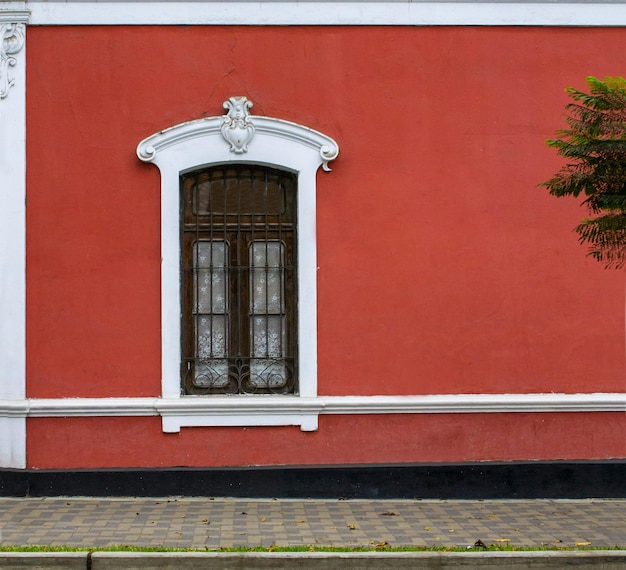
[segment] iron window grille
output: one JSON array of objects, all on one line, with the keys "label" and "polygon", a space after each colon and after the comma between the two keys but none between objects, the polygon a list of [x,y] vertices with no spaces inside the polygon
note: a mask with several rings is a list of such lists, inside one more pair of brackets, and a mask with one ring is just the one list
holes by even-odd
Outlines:
[{"label": "iron window grille", "polygon": [[288,172],[262,166],[229,164],[202,169],[181,176],[181,325],[181,373],[183,394],[297,394],[296,250],[296,176]]}]

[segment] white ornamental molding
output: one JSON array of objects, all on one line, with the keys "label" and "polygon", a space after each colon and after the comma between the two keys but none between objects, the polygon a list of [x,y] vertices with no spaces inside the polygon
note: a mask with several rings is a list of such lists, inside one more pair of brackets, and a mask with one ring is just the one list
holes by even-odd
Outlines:
[{"label": "white ornamental molding", "polygon": [[[315,398],[282,397],[274,407],[273,414],[326,414],[343,415],[366,414],[414,414],[529,413],[626,413],[626,393],[581,393],[575,394],[553,393],[530,393],[526,394],[446,394],[379,396],[322,396]],[[232,425],[249,425],[249,416],[267,413],[262,397],[248,397],[212,396],[207,398],[152,398],[148,397],[126,398],[77,398],[0,400],[0,418],[47,417],[119,417],[171,416],[194,416],[209,414],[215,417],[237,413],[240,419]]]},{"label": "white ornamental molding", "polygon": [[[318,153],[323,170],[330,171],[328,163],[338,157],[339,149],[337,143],[331,138],[305,126],[279,119],[249,114],[248,110],[254,105],[244,96],[233,96],[223,103],[223,107],[229,111],[221,117],[208,117],[187,122],[166,129],[142,141],[137,148],[137,155],[143,162],[153,162],[157,154],[165,150],[194,140],[211,139],[216,135],[221,135],[233,155],[248,154],[248,146],[254,137],[263,139],[267,143],[267,136],[313,149]],[[231,157],[226,160],[242,160],[241,156]],[[263,142],[257,141],[254,146],[263,146]]]},{"label": "white ornamental molding", "polygon": [[13,23],[0,23],[0,99],[5,99],[14,83],[14,79],[9,76],[9,68],[15,66],[17,62],[15,56],[23,48],[25,39],[25,24],[12,22]]}]

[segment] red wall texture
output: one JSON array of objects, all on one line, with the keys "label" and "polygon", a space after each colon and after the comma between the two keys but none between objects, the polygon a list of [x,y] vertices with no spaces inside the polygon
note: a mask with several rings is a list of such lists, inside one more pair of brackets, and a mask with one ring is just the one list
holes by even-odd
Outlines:
[{"label": "red wall texture", "polygon": [[[245,95],[255,103],[252,112],[305,124],[338,140],[341,151],[331,173],[318,174],[318,259],[319,393],[325,395],[574,392],[620,392],[624,390],[624,273],[607,271],[586,256],[572,229],[586,213],[575,200],[556,200],[536,185],[551,176],[562,163],[543,143],[563,122],[564,86],[585,87],[585,75],[617,75],[626,65],[626,37],[620,29],[563,28],[413,27],[30,27],[27,35],[27,393],[34,398],[153,396],[160,395],[160,185],[158,169],[135,158],[136,143],[152,133],[184,121],[223,113],[222,102],[231,95]],[[321,417],[317,433],[303,433],[294,428],[184,428],[180,435],[162,434],[157,418],[28,419],[28,460],[31,467],[218,465],[587,458],[626,457],[626,428],[621,414],[466,415]]]}]

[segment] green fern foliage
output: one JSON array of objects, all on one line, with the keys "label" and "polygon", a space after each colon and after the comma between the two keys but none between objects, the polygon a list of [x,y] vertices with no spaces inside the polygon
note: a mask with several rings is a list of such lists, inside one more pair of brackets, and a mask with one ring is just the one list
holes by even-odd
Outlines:
[{"label": "green fern foliage", "polygon": [[589,254],[607,268],[623,268],[626,264],[626,80],[621,77],[608,77],[603,80],[588,76],[589,94],[570,87],[565,90],[573,101],[566,106],[568,128],[556,131],[556,138],[547,140],[548,145],[569,161],[553,178],[541,184],[557,197],[570,195],[576,197],[582,193],[585,197],[584,203],[592,217],[585,219],[575,228],[581,243],[589,245]]}]

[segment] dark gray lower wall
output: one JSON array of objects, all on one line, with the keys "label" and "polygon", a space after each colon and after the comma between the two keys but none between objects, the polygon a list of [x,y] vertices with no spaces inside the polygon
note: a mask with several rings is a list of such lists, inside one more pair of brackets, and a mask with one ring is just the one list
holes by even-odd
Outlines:
[{"label": "dark gray lower wall", "polygon": [[439,464],[366,465],[215,468],[120,469],[84,470],[0,470],[0,496],[31,496],[35,497],[72,495],[93,496],[167,496],[171,495],[267,498],[442,498],[453,499],[626,497],[626,460],[595,462],[526,462]]}]

